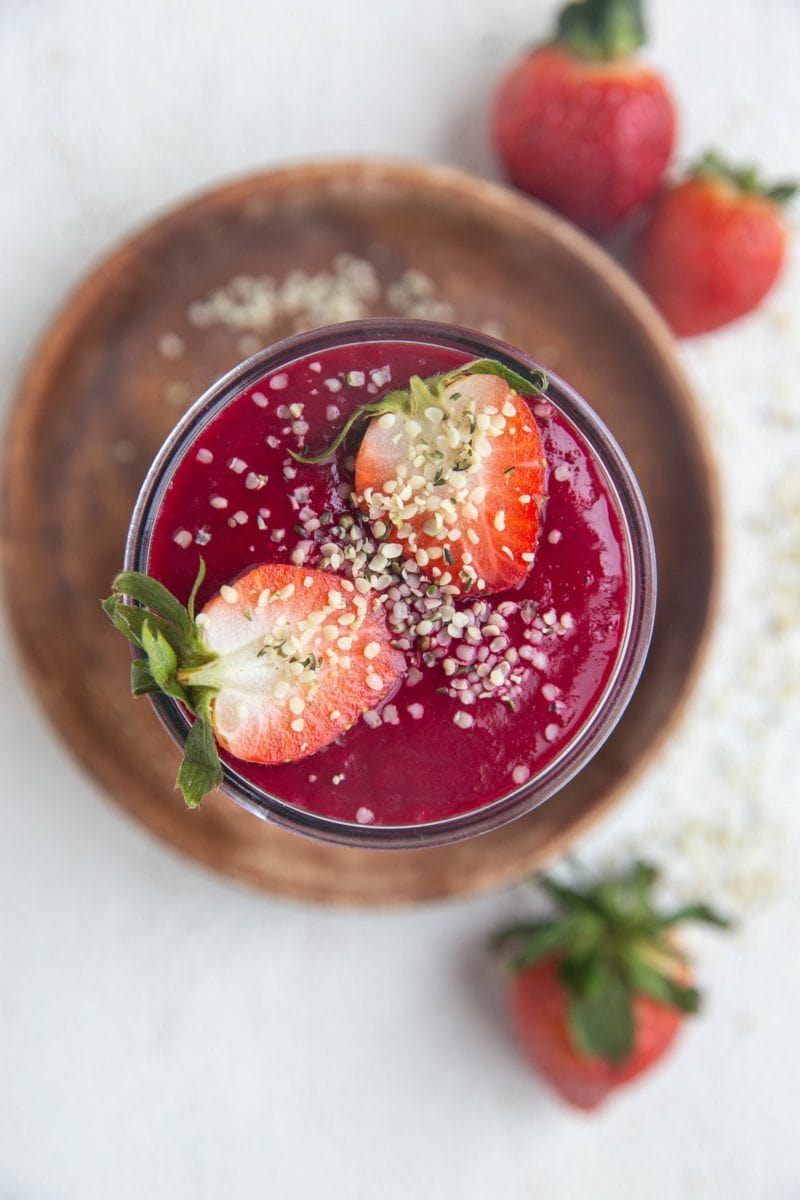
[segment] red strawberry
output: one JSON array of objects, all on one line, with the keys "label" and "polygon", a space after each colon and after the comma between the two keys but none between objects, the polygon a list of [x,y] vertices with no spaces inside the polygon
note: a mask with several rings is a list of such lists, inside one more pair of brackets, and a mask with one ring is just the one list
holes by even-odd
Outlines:
[{"label": "red strawberry", "polygon": [[662,195],[637,241],[634,258],[635,272],[678,336],[690,336],[714,330],[753,310],[771,288],[783,266],[788,234],[781,216],[781,207],[797,190],[792,184],[781,184],[767,190],[759,183],[755,170],[729,168],[714,154],[707,154],[686,180]]},{"label": "red strawberry", "polygon": [[346,581],[332,574],[290,565],[272,564],[255,567],[212,599],[197,617],[207,649],[219,656],[211,663],[196,670],[177,673],[181,682],[220,688],[212,703],[212,720],[217,740],[239,758],[273,765],[306,757],[330,743],[396,686],[404,670],[403,654],[392,648],[382,615]]},{"label": "red strawberry", "polygon": [[568,6],[560,16],[555,40],[530,52],[502,81],[494,102],[493,129],[496,146],[511,181],[594,234],[603,234],[655,194],[673,149],[676,122],[673,102],[660,76],[630,56],[645,41],[639,0],[584,0]]},{"label": "red strawberry", "polygon": [[670,933],[678,922],[692,918],[723,927],[728,924],[705,904],[694,904],[659,917],[652,904],[651,891],[657,875],[652,867],[639,862],[621,877],[600,882],[582,893],[544,878],[542,884],[561,909],[552,920],[512,926],[497,935],[496,944],[515,946],[511,1000],[512,1016],[521,1047],[534,1065],[569,1103],[586,1110],[598,1106],[612,1090],[642,1074],[663,1056],[674,1039],[686,1014],[697,1010],[701,996],[690,984],[690,972]]},{"label": "red strawberry", "polygon": [[[291,565],[271,564],[252,568],[233,584],[224,586],[194,619],[193,594],[187,610],[153,578],[136,573],[125,573],[115,580],[115,594],[104,605],[109,616],[146,654],[134,667],[134,693],[160,690],[182,701],[197,717],[186,746],[186,759],[178,780],[189,803],[196,803],[220,781],[214,738],[238,758],[272,765],[309,756],[335,739],[396,686],[404,670],[404,656],[392,647],[380,610],[349,583],[332,574]],[[145,607],[133,608],[119,603],[121,594],[132,597]]]},{"label": "red strawberry", "polygon": [[[588,1057],[577,1049],[570,1032],[564,986],[560,976],[558,959],[550,958],[516,974],[512,983],[511,1010],[520,1043],[529,1060],[546,1076],[565,1099],[576,1107],[590,1109],[598,1106],[612,1090],[649,1069],[666,1051],[677,1034],[682,1022],[681,1012],[644,995],[636,995],[632,1001],[632,1017],[635,1030],[634,1042],[629,1056],[619,1066],[601,1057]],[[688,983],[688,974],[682,981]]]},{"label": "red strawberry", "polygon": [[[518,391],[541,392],[545,379],[532,384],[491,360],[480,360],[441,378],[424,381],[414,376],[407,391],[394,392],[354,414],[332,448],[339,444],[350,426],[361,418],[369,418],[355,461],[356,502],[370,519],[373,531],[382,542],[381,556],[386,559],[415,559],[422,574],[456,594],[500,591],[518,584],[529,572],[534,556],[545,489],[545,464],[541,440],[532,412]],[[320,462],[333,448],[302,460]]]}]

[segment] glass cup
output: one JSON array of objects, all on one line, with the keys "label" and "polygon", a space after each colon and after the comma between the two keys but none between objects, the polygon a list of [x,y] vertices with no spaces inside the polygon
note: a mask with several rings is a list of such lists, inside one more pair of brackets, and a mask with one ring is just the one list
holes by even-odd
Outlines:
[{"label": "glass cup", "polygon": [[[495,358],[525,377],[544,370],[549,380],[547,400],[571,422],[589,447],[615,504],[623,533],[629,589],[625,624],[615,664],[603,691],[582,725],[558,754],[526,782],[485,806],[435,821],[411,825],[364,825],[318,815],[290,804],[256,786],[225,762],[221,790],[249,812],[293,832],[354,847],[406,849],[441,845],[484,833],[532,811],[559,791],[597,753],[621,717],[635,689],[646,658],[655,615],[656,571],[652,533],[639,486],[620,448],[598,416],[576,392],[549,369],[516,349],[483,334],[436,323],[408,320],[369,320],[317,329],[287,339],[261,351],[228,372],[193,404],[166,440],[146,476],[134,508],[125,550],[125,570],[146,571],[152,534],[162,498],[178,464],[201,431],[227,403],[268,374],[284,369],[294,361],[347,345],[381,342],[403,342],[462,351],[471,359]],[[191,724],[185,711],[175,700],[159,694],[149,697],[165,727],[182,747]]]}]

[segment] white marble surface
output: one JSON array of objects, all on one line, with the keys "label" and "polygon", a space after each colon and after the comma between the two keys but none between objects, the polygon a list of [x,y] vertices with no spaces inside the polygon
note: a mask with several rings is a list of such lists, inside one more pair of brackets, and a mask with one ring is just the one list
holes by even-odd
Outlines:
[{"label": "white marble surface", "polygon": [[[500,977],[481,948],[486,932],[521,903],[509,894],[391,914],[329,912],[278,902],[238,889],[175,857],[114,810],[57,743],[18,673],[7,632],[0,641],[4,686],[0,746],[0,1200],[147,1200],[335,1197],[612,1200],[791,1200],[800,1194],[797,1120],[800,890],[798,886],[798,594],[800,590],[800,270],[796,259],[762,313],[684,352],[718,444],[727,512],[728,553],[722,622],[693,712],[660,761],[603,828],[576,848],[590,863],[645,847],[669,862],[677,889],[699,887],[744,913],[735,938],[698,937],[709,1004],[663,1069],[589,1121],[558,1105],[515,1057],[504,1019]],[[484,105],[498,71],[547,25],[550,4],[540,0],[353,3],[174,0],[6,0],[0,7],[0,237],[3,306],[0,327],[0,379],[6,407],[24,361],[65,292],[111,244],[166,204],[228,175],[308,156],[373,152],[442,160],[492,174]],[[774,176],[798,171],[800,8],[791,0],[652,0],[653,55],[667,70],[682,104],[685,153],[713,144],[759,159]]]}]

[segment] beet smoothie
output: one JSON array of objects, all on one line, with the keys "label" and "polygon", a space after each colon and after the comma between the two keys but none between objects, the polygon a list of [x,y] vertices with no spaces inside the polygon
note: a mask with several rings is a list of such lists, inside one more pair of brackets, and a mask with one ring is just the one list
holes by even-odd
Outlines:
[{"label": "beet smoothie", "polygon": [[365,826],[419,826],[471,813],[519,791],[557,762],[596,716],[614,682],[629,637],[632,603],[631,558],[618,496],[575,420],[564,412],[556,389],[527,401],[541,436],[547,467],[547,491],[533,567],[520,585],[499,594],[448,596],[424,579],[408,578],[379,559],[381,540],[353,504],[353,444],[316,466],[297,462],[289,452],[327,445],[353,410],[418,377],[445,373],[477,356],[423,329],[425,337],[398,336],[364,330],[348,338],[333,329],[339,343],[286,357],[277,368],[250,382],[223,405],[206,407],[184,436],[144,520],[146,552],[139,547],[138,565],[186,602],[202,555],[207,569],[197,607],[256,563],[289,563],[332,571],[379,595],[394,646],[404,653],[408,670],[397,689],[323,750],[297,761],[267,767],[220,753],[224,763],[255,791],[322,818]]}]

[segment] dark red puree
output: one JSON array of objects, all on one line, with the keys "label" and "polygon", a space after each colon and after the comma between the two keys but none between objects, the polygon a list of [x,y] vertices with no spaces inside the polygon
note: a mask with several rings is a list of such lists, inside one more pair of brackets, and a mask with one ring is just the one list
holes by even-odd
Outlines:
[{"label": "dark red puree", "polygon": [[[221,756],[253,784],[291,804],[331,818],[387,824],[415,824],[449,817],[483,806],[511,792],[554,758],[588,721],[614,669],[625,624],[628,593],[623,536],[616,506],[584,440],[549,402],[530,399],[549,465],[548,497],[533,569],[520,588],[483,599],[460,598],[454,606],[470,614],[473,642],[441,636],[423,660],[418,638],[408,654],[412,672],[396,693],[327,748],[299,762],[269,767]],[[256,563],[292,561],[304,553],[306,566],[320,566],[320,551],[342,514],[350,514],[348,467],[341,457],[319,466],[303,466],[290,458],[287,450],[325,446],[352,410],[387,390],[405,386],[413,373],[424,377],[451,369],[468,359],[462,352],[411,343],[373,342],[341,347],[294,362],[237,396],[195,439],[175,471],[157,516],[147,570],[186,602],[202,554],[208,568],[199,603]],[[503,661],[511,664],[502,686],[481,699],[487,680]],[[390,591],[385,609],[389,613],[404,600]]]}]

